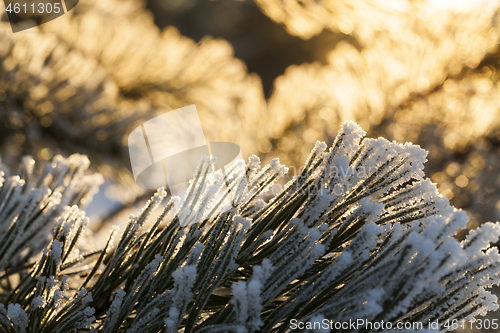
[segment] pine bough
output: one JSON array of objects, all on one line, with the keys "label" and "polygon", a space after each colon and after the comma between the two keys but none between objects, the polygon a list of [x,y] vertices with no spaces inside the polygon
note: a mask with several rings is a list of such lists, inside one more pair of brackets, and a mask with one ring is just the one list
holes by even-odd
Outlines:
[{"label": "pine bough", "polygon": [[[174,212],[175,197],[164,204],[165,191],[160,189],[137,216],[132,215],[123,232],[113,231],[105,247],[97,251],[86,251],[80,246],[87,220],[76,205],[95,190],[97,178],[84,174],[89,161],[77,154],[66,160],[58,158],[40,175],[35,175],[32,162],[26,159],[20,177],[1,177],[0,195],[0,331],[60,333],[78,331],[139,333],[144,332],[289,332],[291,320],[318,322],[324,318],[337,322],[359,319],[390,322],[428,322],[471,319],[498,308],[496,298],[485,289],[499,284],[499,253],[490,243],[496,241],[500,233],[499,224],[486,223],[461,242],[452,236],[467,225],[466,214],[450,206],[424,174],[425,151],[414,145],[391,143],[384,139],[362,139],[365,134],[354,122],[344,123],[330,150],[324,143],[317,143],[299,175],[291,179],[277,195],[265,200],[287,170],[277,159],[262,167],[257,157],[251,157],[248,164],[237,164],[223,176],[213,170],[213,159],[205,158],[195,174],[179,213]],[[156,219],[151,213],[161,206]]]}]

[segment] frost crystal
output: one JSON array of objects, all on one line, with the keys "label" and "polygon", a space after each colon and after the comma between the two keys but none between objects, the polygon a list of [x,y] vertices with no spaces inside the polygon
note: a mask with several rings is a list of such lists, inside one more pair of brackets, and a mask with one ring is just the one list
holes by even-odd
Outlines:
[{"label": "frost crystal", "polygon": [[[0,292],[0,330],[65,333],[77,329],[106,333],[173,332],[288,332],[290,320],[294,318],[313,324],[362,319],[389,322],[420,322],[424,324],[476,318],[498,308],[497,299],[487,289],[500,283],[500,253],[491,245],[500,235],[500,224],[488,223],[473,231],[461,242],[454,235],[468,224],[466,215],[450,206],[422,172],[427,153],[414,145],[392,143],[384,139],[362,139],[364,132],[353,122],[344,124],[329,150],[322,142],[316,144],[300,173],[285,185],[284,189],[270,198],[270,189],[287,170],[277,159],[262,167],[256,157],[223,175],[201,176],[214,167],[212,158],[205,158],[200,164],[179,212],[175,212],[175,197],[162,204],[166,193],[161,188],[138,215],[131,215],[121,234],[113,230],[103,250],[87,252],[82,241],[88,218],[76,207],[64,208],[50,199],[53,193],[61,193],[60,203],[73,203],[78,182],[68,188],[30,185],[18,177],[6,177],[0,192],[0,273],[0,288],[7,288],[3,277],[19,272],[18,284]],[[67,169],[76,168],[58,157],[48,172],[56,183],[72,174]],[[40,226],[53,231],[49,239],[39,237]],[[317,326],[310,329],[321,333],[324,328]],[[85,159],[75,158],[77,162],[86,165]],[[160,214],[151,214],[160,207]]]},{"label": "frost crystal", "polygon": [[26,330],[28,326],[28,318],[26,312],[22,309],[20,304],[9,304],[8,309],[8,316],[14,325],[17,329],[18,332],[22,333],[26,332]]}]

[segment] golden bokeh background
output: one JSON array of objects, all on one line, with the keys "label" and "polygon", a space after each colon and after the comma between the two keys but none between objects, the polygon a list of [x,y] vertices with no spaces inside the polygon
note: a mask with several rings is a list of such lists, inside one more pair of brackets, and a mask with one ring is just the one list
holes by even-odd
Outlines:
[{"label": "golden bokeh background", "polygon": [[299,169],[317,139],[331,143],[343,121],[353,120],[359,123],[371,137],[383,136],[399,142],[412,141],[429,151],[426,173],[452,204],[467,211],[471,229],[486,221],[500,221],[500,15],[500,2],[491,0],[466,1],[429,0],[150,0],[81,0],[76,9],[40,27],[14,34],[4,14],[0,27],[0,149],[3,163],[14,166],[25,153],[47,161],[55,154],[85,153],[91,158],[92,165],[108,179],[107,197],[129,203],[150,194],[136,186],[131,175],[126,140],[128,133],[142,122],[159,114],[187,105],[196,104],[208,140],[239,143],[245,156],[256,154],[266,161],[278,156],[286,165]]}]

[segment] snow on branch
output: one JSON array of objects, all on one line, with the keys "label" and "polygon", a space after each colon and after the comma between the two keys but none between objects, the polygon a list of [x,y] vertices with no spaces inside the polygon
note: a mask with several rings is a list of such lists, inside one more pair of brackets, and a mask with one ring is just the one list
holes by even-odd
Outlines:
[{"label": "snow on branch", "polygon": [[[302,171],[269,199],[287,169],[277,160],[263,167],[255,156],[223,175],[202,176],[206,170],[214,169],[213,159],[207,158],[201,163],[179,212],[174,211],[174,197],[164,201],[167,193],[161,188],[138,215],[132,215],[123,233],[112,232],[104,249],[90,253],[80,252],[79,241],[87,224],[87,217],[75,206],[65,208],[60,205],[77,205],[90,189],[83,172],[69,160],[58,159],[37,179],[30,170],[24,178],[5,176],[0,191],[1,243],[0,288],[0,330],[7,332],[66,332],[76,329],[91,329],[95,332],[289,332],[291,320],[317,323],[325,319],[332,323],[358,319],[389,322],[422,322],[427,329],[429,322],[472,319],[498,308],[497,299],[487,289],[500,283],[500,256],[496,247],[490,246],[500,236],[500,224],[488,223],[473,231],[461,242],[452,236],[467,226],[467,215],[449,205],[422,171],[427,153],[416,145],[392,143],[384,139],[364,139],[365,132],[352,121],[343,124],[331,148],[319,142],[309,156]],[[33,225],[52,231],[45,239],[28,233]],[[233,191],[231,198],[217,194],[224,184]],[[200,223],[183,223],[195,218]]]}]

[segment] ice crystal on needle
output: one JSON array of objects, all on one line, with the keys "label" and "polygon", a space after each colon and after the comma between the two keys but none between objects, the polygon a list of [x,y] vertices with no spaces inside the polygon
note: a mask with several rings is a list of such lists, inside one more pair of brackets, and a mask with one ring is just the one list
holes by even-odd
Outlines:
[{"label": "ice crystal on needle", "polygon": [[[290,332],[292,319],[313,323],[326,319],[331,323],[362,319],[373,322],[421,322],[427,330],[429,323],[438,320],[442,331],[447,320],[473,319],[499,307],[496,298],[486,289],[500,283],[500,254],[491,244],[500,236],[500,224],[488,223],[473,231],[461,242],[452,236],[466,225],[467,215],[452,207],[425,176],[423,168],[427,153],[415,145],[392,143],[384,139],[363,139],[365,134],[357,124],[350,122],[343,124],[331,148],[317,143],[300,174],[285,185],[284,189],[269,200],[270,191],[287,170],[278,160],[262,167],[256,157],[220,177],[207,177],[213,159],[205,159],[195,174],[181,208],[182,219],[202,216],[199,223],[184,224],[174,210],[174,197],[162,205],[166,192],[161,188],[137,216],[132,216],[121,235],[113,231],[105,247],[95,252],[78,251],[87,219],[78,208],[52,209],[46,196],[52,191],[33,181],[28,189],[20,178],[7,178],[0,189],[0,213],[11,218],[2,231],[0,249],[11,253],[0,269],[0,332],[62,332],[91,329],[95,332]],[[14,242],[34,220],[40,225],[53,225],[52,236],[35,246]],[[64,189],[54,206],[78,203],[68,199]],[[68,182],[66,186],[78,191],[82,184]],[[156,220],[150,217],[159,206],[162,210]],[[231,193],[230,208],[224,207],[227,202],[227,188]],[[14,198],[23,204],[24,209],[16,209]],[[56,168],[47,172],[54,175]]]}]

